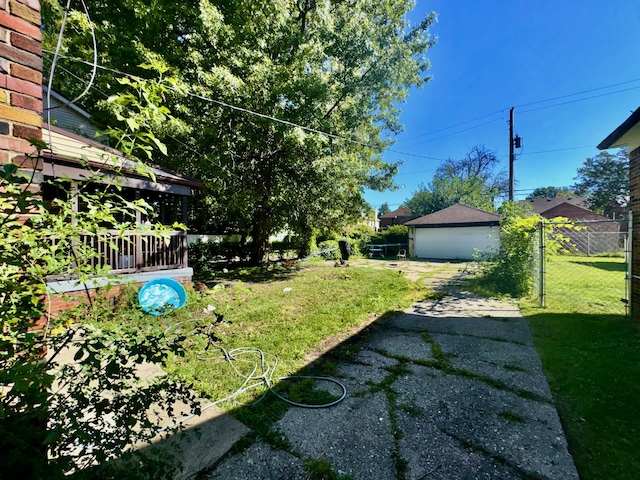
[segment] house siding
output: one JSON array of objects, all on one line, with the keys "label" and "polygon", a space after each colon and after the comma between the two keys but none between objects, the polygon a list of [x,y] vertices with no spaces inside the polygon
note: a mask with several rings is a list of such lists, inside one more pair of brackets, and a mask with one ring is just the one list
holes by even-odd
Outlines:
[{"label": "house siding", "polygon": [[640,147],[630,152],[630,208],[633,214],[632,256],[631,304],[631,314],[634,321],[640,321]]},{"label": "house siding", "polygon": [[74,111],[70,108],[63,108],[65,104],[51,94],[48,98],[45,92],[43,99],[43,106],[47,110],[47,102],[50,98],[52,108],[49,112],[50,119],[55,126],[72,132],[87,138],[94,139],[98,130],[94,125],[92,125],[88,118]]}]

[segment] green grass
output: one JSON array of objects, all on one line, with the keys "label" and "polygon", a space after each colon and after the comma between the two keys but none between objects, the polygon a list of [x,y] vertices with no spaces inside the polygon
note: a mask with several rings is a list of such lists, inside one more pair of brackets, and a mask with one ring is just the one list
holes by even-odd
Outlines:
[{"label": "green grass", "polygon": [[[219,285],[205,292],[189,291],[187,306],[162,317],[145,316],[138,306],[133,291],[122,297],[116,316],[95,314],[90,321],[104,326],[122,324],[143,330],[154,327],[186,336],[184,356],[172,356],[166,361],[165,369],[207,397],[215,401],[232,395],[244,381],[223,358],[221,346],[228,351],[242,347],[258,349],[278,357],[277,369],[273,377],[275,384],[282,376],[311,374],[328,375],[338,362],[358,352],[358,336],[353,333],[370,322],[379,321],[419,299],[425,290],[393,270],[351,267],[311,266],[296,269],[273,269],[267,270],[245,269],[229,272],[222,279],[233,284],[226,287]],[[279,448],[287,448],[278,433],[272,430],[273,423],[287,411],[289,405],[269,393],[255,407],[253,401],[266,391],[261,386],[238,397],[236,402],[228,401],[220,405],[241,420],[264,440]],[[282,395],[295,401],[306,403],[325,404],[337,398],[324,391],[322,382],[291,380],[275,386]],[[242,374],[249,375],[258,357],[236,355],[234,364]],[[308,355],[320,348],[331,352],[309,365]],[[216,309],[205,312],[210,305]],[[273,366],[273,358],[266,358]]]},{"label": "green grass", "polygon": [[640,416],[638,412],[640,393],[640,329],[622,314],[619,299],[624,295],[624,267],[619,258],[560,257],[548,264],[547,309],[537,308],[537,301],[522,301],[522,310],[531,327],[536,347],[540,354],[578,471],[584,480],[601,479],[636,479],[640,470],[640,456],[637,449],[640,444]]},{"label": "green grass", "polygon": [[564,312],[581,312],[613,314],[624,314],[626,308],[621,300],[625,295],[624,285],[626,266],[623,258],[616,257],[558,256],[547,262],[546,291],[546,304],[549,309],[559,309]]}]

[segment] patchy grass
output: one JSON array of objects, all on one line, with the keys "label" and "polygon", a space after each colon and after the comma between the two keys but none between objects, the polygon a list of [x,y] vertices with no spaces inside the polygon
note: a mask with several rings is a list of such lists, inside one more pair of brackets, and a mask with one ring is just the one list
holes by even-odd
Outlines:
[{"label": "patchy grass", "polygon": [[[171,359],[166,368],[193,383],[197,389],[213,399],[223,398],[235,391],[244,380],[232,370],[229,364],[221,359],[221,346],[227,350],[248,347],[265,352],[268,361],[273,361],[268,355],[276,355],[278,359],[277,377],[295,374],[306,364],[308,355],[328,338],[350,331],[390,310],[402,309],[409,305],[418,293],[417,287],[395,272],[372,269],[316,267],[301,269],[282,278],[275,278],[259,283],[240,283],[233,287],[209,291],[203,295],[199,308],[208,303],[215,307],[214,311],[224,313],[224,320],[208,331],[209,318],[177,325],[177,329],[188,336],[188,349],[185,356]],[[254,362],[238,358],[235,364],[241,373],[249,374]],[[206,334],[214,334],[218,341],[213,345]],[[203,324],[207,327],[205,331],[193,327]],[[195,317],[203,315],[197,310],[190,313]]]},{"label": "patchy grass", "polygon": [[[640,393],[640,329],[627,318],[620,314],[619,300],[622,296],[624,269],[618,258],[598,257],[587,262],[579,257],[565,257],[548,264],[547,309],[537,308],[537,302],[529,300],[522,302],[522,310],[529,322],[567,437],[570,449],[581,477],[585,480],[608,478],[636,480],[640,469],[640,457],[637,452],[640,441],[640,417],[637,412]],[[610,286],[614,279],[617,286]]]},{"label": "patchy grass", "polygon": [[[305,374],[330,375],[338,362],[357,353],[362,329],[396,312],[403,310],[423,294],[424,290],[395,271],[367,268],[335,268],[331,266],[309,266],[296,268],[243,269],[225,274],[224,281],[205,291],[190,291],[186,307],[161,317],[146,316],[137,305],[135,292],[122,299],[115,315],[95,314],[88,320],[102,326],[124,325],[142,330],[157,328],[185,337],[183,356],[170,357],[164,366],[166,370],[214,401],[229,397],[243,385],[244,379],[261,361],[261,354],[271,367],[278,366],[273,379],[277,392],[294,401],[311,404],[326,404],[336,399],[335,393],[326,392],[327,383],[308,380],[294,380],[280,381],[280,377]],[[267,390],[261,385],[238,396],[235,400],[220,404],[255,432],[257,436],[276,448],[290,449],[287,439],[273,429],[273,423],[282,417],[289,408],[288,404],[268,392],[258,404],[254,404]],[[76,313],[76,320],[87,319],[86,315]],[[253,437],[248,438],[244,447],[254,441]],[[105,313],[113,305],[105,305]]]}]

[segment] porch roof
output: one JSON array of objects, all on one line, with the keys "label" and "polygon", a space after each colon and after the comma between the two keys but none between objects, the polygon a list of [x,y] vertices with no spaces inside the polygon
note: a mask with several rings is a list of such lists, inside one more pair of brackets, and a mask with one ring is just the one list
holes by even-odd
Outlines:
[{"label": "porch roof", "polygon": [[203,188],[202,182],[154,165],[148,165],[156,178],[155,182],[135,171],[136,161],[127,158],[124,153],[104,145],[94,140],[86,138],[55,126],[43,122],[43,139],[51,148],[40,153],[43,160],[43,174],[47,176],[60,176],[64,174],[73,179],[87,178],[86,171],[82,162],[94,169],[99,170],[105,174],[105,182],[111,181],[115,168],[121,168],[124,176],[123,186],[145,190],[151,190],[190,196],[192,188]]}]

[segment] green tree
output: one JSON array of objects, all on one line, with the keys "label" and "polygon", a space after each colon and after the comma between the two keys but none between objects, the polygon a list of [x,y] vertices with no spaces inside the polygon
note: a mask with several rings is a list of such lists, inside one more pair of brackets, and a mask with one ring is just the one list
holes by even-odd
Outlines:
[{"label": "green tree", "polygon": [[[386,133],[400,131],[397,104],[405,100],[410,87],[424,85],[429,64],[426,53],[432,43],[427,30],[436,17],[432,14],[413,27],[404,16],[414,6],[411,0],[368,0],[349,2],[275,0],[270,2],[252,0],[183,2],[130,0],[96,1],[91,10],[101,48],[101,64],[141,75],[136,65],[154,59],[164,63],[194,97],[174,92],[167,95],[180,122],[158,126],[154,131],[170,148],[164,165],[201,179],[208,189],[196,198],[196,219],[203,230],[232,231],[252,236],[252,261],[257,264],[266,256],[269,233],[286,228],[311,239],[313,229],[338,228],[354,221],[364,207],[364,187],[380,190],[392,187],[397,165],[384,162],[380,155],[390,143]],[[90,59],[88,25],[82,13],[74,11],[64,44],[65,53]],[[61,70],[55,77],[55,87],[70,97],[81,87]],[[96,83],[107,95],[120,88],[109,71],[101,70]],[[55,2],[44,15],[51,44],[58,16]],[[251,114],[249,110],[331,134],[325,135]],[[67,62],[64,66],[83,79],[89,75],[87,67]],[[83,103],[93,112],[98,94],[94,92]],[[108,110],[101,113],[104,120],[114,117]]]},{"label": "green tree", "polygon": [[384,202],[380,207],[378,211],[378,215],[379,217],[386,214],[390,212],[390,210],[389,206],[387,202]]},{"label": "green tree", "polygon": [[619,195],[629,196],[629,159],[627,149],[621,149],[615,155],[608,152],[602,152],[595,156],[586,159],[583,165],[577,172],[575,190],[586,190],[591,210],[600,213]]},{"label": "green tree", "polygon": [[536,188],[533,192],[526,197],[528,199],[540,198],[549,199],[557,197],[566,197],[580,195],[573,190],[565,187],[559,187],[550,186],[546,187],[540,187]]},{"label": "green tree", "polygon": [[429,185],[420,184],[418,190],[404,204],[411,209],[414,218],[426,215],[458,203],[493,212],[493,199],[498,190],[487,186],[482,178],[475,176],[468,178],[461,178],[457,176],[443,176],[436,174]]}]

